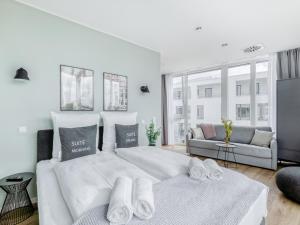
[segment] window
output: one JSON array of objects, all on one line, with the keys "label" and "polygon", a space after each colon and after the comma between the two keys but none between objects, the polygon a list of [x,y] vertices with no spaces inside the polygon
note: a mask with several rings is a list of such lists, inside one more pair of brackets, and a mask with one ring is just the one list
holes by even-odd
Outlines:
[{"label": "window", "polygon": [[250,102],[251,97],[250,96],[250,64],[244,64],[246,65],[236,66],[228,68],[228,107],[227,105],[228,111],[228,119],[231,119],[235,125],[251,125],[250,115],[251,111]]},{"label": "window", "polygon": [[205,97],[212,97],[212,88],[205,88]]},{"label": "window", "polygon": [[177,100],[181,100],[182,98],[182,90],[178,88],[175,88],[173,91],[174,95],[174,99]]},{"label": "window", "polygon": [[250,120],[250,105],[248,104],[237,104],[236,107],[236,120]]},{"label": "window", "polygon": [[173,92],[169,92],[175,97],[170,96],[172,100],[170,104],[172,107],[170,113],[171,116],[169,121],[171,134],[169,141],[174,139],[174,143],[185,143],[185,132],[191,127],[197,127],[201,122],[208,123],[220,123],[222,117],[231,119],[235,125],[256,126],[271,126],[272,107],[273,91],[272,84],[274,79],[271,75],[270,70],[271,63],[267,60],[261,62],[254,59],[244,64],[220,66],[218,69],[208,71],[185,74],[178,76],[172,78]]},{"label": "window", "polygon": [[204,118],[204,106],[202,105],[197,105],[197,119],[203,120]]},{"label": "window", "polygon": [[241,96],[241,92],[242,86],[239,84],[237,84],[236,87],[236,96]]},{"label": "window", "polygon": [[258,103],[257,112],[257,120],[260,121],[268,121],[268,103]]}]

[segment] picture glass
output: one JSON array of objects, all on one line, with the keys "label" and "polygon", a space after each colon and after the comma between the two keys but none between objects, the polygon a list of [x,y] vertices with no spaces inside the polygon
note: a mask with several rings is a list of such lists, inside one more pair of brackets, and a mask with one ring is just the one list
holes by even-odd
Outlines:
[{"label": "picture glass", "polygon": [[86,69],[67,66],[62,65],[61,68],[61,111],[92,111],[94,108],[94,87],[93,83],[94,71]]},{"label": "picture glass", "polygon": [[127,77],[125,76],[107,73],[104,73],[104,110],[109,111],[127,111],[128,107],[128,96]]}]

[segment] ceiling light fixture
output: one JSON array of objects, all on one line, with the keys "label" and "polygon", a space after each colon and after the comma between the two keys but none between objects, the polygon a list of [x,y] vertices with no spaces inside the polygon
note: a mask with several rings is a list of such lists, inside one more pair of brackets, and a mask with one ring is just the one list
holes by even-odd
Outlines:
[{"label": "ceiling light fixture", "polygon": [[229,44],[227,43],[223,43],[222,42],[221,47],[228,47]]},{"label": "ceiling light fixture", "polygon": [[195,32],[196,31],[202,30],[202,28],[203,27],[199,26],[195,28]]},{"label": "ceiling light fixture", "polygon": [[261,44],[255,44],[257,45],[253,45],[248,47],[243,50],[244,52],[245,53],[249,53],[247,54],[252,53],[253,53],[263,49],[265,47]]}]

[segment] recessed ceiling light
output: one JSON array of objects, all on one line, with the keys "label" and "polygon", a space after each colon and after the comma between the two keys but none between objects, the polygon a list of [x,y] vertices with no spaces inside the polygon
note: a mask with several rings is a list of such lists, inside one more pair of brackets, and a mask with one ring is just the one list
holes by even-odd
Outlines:
[{"label": "recessed ceiling light", "polygon": [[200,26],[198,26],[194,29],[197,31],[202,30],[202,27]]},{"label": "recessed ceiling light", "polygon": [[222,42],[221,47],[228,47],[229,44],[227,43],[223,43]]},{"label": "recessed ceiling light", "polygon": [[243,50],[245,54],[246,53],[253,53],[257,51],[261,50],[265,47],[261,44],[255,44],[257,45],[253,45],[248,47]]}]

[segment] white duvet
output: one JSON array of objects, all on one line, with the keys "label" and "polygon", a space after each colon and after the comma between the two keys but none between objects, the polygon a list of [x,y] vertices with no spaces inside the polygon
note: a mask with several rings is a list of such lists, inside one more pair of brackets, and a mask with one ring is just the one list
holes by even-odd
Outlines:
[{"label": "white duvet", "polygon": [[78,219],[83,213],[95,207],[107,204],[109,201],[111,190],[116,179],[121,176],[127,176],[133,179],[142,177],[150,179],[155,183],[159,182],[159,180],[151,176],[132,164],[120,158],[113,153],[106,152],[102,152],[99,154],[91,155],[59,163],[54,168],[54,169],[62,194],[67,205],[74,220]]},{"label": "white duvet", "polygon": [[153,176],[160,180],[162,180],[177,176],[177,175],[186,174],[188,173],[188,168],[190,157],[185,155],[161,149],[156,147],[144,146],[138,146],[140,147],[124,148],[119,148],[115,150],[117,155],[144,170]]}]

